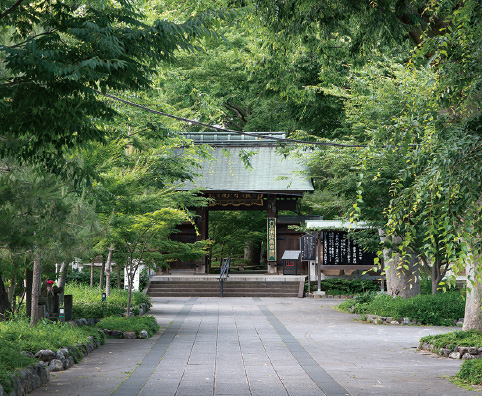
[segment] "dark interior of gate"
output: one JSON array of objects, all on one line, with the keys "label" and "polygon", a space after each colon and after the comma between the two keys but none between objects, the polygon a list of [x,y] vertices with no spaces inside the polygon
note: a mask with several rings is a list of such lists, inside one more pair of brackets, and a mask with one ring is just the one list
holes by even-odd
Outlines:
[{"label": "dark interior of gate", "polygon": [[[267,240],[264,244],[263,269],[268,274],[283,274],[285,270],[283,263],[283,257],[287,252],[300,251],[300,238],[304,233],[290,229],[291,225],[302,225],[308,220],[321,219],[311,216],[299,216],[299,203],[304,194],[314,190],[307,168],[294,158],[284,156],[277,151],[277,141],[268,137],[283,138],[284,133],[262,133],[267,138],[260,138],[258,132],[255,136],[221,132],[193,132],[185,135],[196,144],[207,144],[212,147],[212,160],[204,160],[196,178],[191,182],[186,182],[178,189],[183,190],[199,189],[206,197],[211,199],[209,206],[198,210],[195,224],[200,234],[196,235],[195,229],[190,223],[179,227],[179,233],[172,238],[186,243],[209,238],[209,223],[210,213],[217,211],[260,211],[266,215],[266,226]],[[203,260],[196,262],[171,262],[170,273],[184,272],[209,273],[211,265],[215,266],[214,258],[207,256]],[[337,254],[338,260],[334,265],[343,263],[349,257],[352,264],[362,264],[362,254],[347,241]],[[310,270],[308,261],[302,261],[300,256],[295,270],[298,275],[308,274]],[[330,254],[331,250],[324,252],[320,248],[319,255]],[[249,165],[244,159],[249,152]],[[326,246],[333,250],[330,246],[327,240]],[[233,230],[237,224],[232,224]]]}]

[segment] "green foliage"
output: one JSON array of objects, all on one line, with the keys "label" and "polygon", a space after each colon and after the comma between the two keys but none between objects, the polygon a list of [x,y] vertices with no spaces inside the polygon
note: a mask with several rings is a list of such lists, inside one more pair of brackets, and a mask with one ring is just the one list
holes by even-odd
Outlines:
[{"label": "green foliage", "polygon": [[12,389],[12,385],[9,380],[9,374],[13,373],[16,369],[26,367],[37,362],[37,359],[31,359],[21,353],[23,350],[34,354],[40,350],[45,349],[50,349],[54,351],[67,346],[75,346],[75,344],[85,344],[90,342],[88,336],[93,336],[95,341],[104,343],[105,339],[104,333],[98,330],[87,326],[79,327],[64,323],[51,322],[47,320],[39,321],[36,325],[31,327],[29,318],[18,316],[14,319],[0,322],[0,384],[4,387],[7,392]]},{"label": "green foliage", "polygon": [[460,292],[453,292],[441,293],[433,295],[419,295],[412,298],[404,299],[398,297],[394,298],[386,294],[382,294],[374,295],[370,294],[362,296],[359,300],[355,299],[344,302],[338,307],[344,311],[362,314],[370,314],[396,318],[407,317],[424,325],[449,326],[453,325],[454,321],[464,316],[465,302]]},{"label": "green foliage", "polygon": [[[379,285],[375,282],[370,280],[360,279],[335,279],[326,279],[321,281],[321,290],[326,292],[326,294],[331,295],[352,295],[364,293],[370,291],[377,291],[380,289]],[[311,290],[317,290],[317,282],[311,282]]]},{"label": "green foliage", "polygon": [[[420,340],[421,343],[428,343],[433,344],[436,349],[445,348],[453,349],[456,346],[476,347],[481,349],[482,345],[482,333],[477,330],[470,330],[466,331],[458,331],[422,337]],[[464,360],[456,377],[466,383],[470,384],[477,385],[482,383],[482,359],[473,359],[471,360]]]},{"label": "green foliage", "polygon": [[429,335],[421,338],[420,342],[433,344],[435,348],[447,348],[451,349],[457,346],[477,347],[478,348],[482,347],[482,333],[477,330],[469,330],[467,331],[457,331],[446,333],[434,335]]},{"label": "green foliage", "polygon": [[209,233],[210,237],[213,241],[212,250],[212,264],[215,265],[223,258],[230,257],[235,258],[236,263],[242,262],[244,255],[246,245],[249,244],[251,249],[255,249],[260,246],[262,242],[266,240],[266,217],[262,212],[250,211],[243,212],[235,211],[218,211],[211,212],[209,222]]},{"label": "green foliage", "polygon": [[8,394],[13,390],[13,385],[11,382],[11,374],[17,370],[38,363],[37,359],[31,358],[21,353],[22,351],[21,347],[15,342],[3,340],[0,334],[1,343],[0,341],[0,384],[3,388],[5,393]]},{"label": "green foliage", "polygon": [[[104,303],[101,299],[102,295],[97,288],[91,288],[87,286],[76,284],[67,284],[65,294],[73,294],[73,319],[84,318],[100,318],[109,316],[122,315],[126,312],[128,297],[128,291],[113,289],[110,295]],[[132,306],[136,307],[145,302],[150,307],[150,298],[141,292],[132,292]]]},{"label": "green foliage", "polygon": [[23,351],[35,353],[42,349],[50,349],[55,351],[66,346],[73,346],[77,343],[83,344],[89,342],[88,337],[93,336],[96,341],[104,342],[104,335],[96,329],[93,329],[87,326],[78,327],[65,323],[51,322],[47,320],[40,321],[32,328],[27,318],[18,317],[14,320],[0,322],[0,339],[2,342],[10,342],[14,343]]},{"label": "green foliage", "polygon": [[[122,1],[116,3],[92,2],[73,4],[60,1],[27,3],[20,3],[9,13],[0,17],[0,32],[5,38],[5,45],[0,46],[0,57],[2,64],[0,79],[0,94],[2,110],[0,114],[1,135],[0,146],[0,157],[14,156],[19,162],[26,161],[42,164],[49,170],[56,172],[76,168],[63,157],[67,150],[91,141],[103,141],[105,136],[103,122],[113,118],[115,111],[103,98],[98,96],[97,90],[138,90],[149,87],[156,66],[173,58],[174,52],[180,49],[194,50],[193,40],[214,34],[210,28],[220,19],[229,19],[235,13],[231,11],[208,12],[191,17],[180,23],[157,20],[147,24],[138,2]],[[13,4],[9,1],[2,3],[1,12]]]},{"label": "green foliage", "polygon": [[[90,271],[75,269],[69,268],[67,273],[66,280],[66,284],[75,284],[87,286],[90,286]],[[100,268],[94,268],[94,287],[99,286],[100,278]],[[117,271],[111,271],[111,288],[117,287]],[[121,274],[121,287],[123,287],[124,280]],[[104,280],[104,286],[105,284],[105,278]]]},{"label": "green foliage", "polygon": [[474,359],[470,360],[464,360],[461,366],[459,371],[456,376],[458,378],[469,384],[478,385],[482,384],[482,359]]},{"label": "green foliage", "polygon": [[145,330],[147,331],[150,337],[159,330],[160,327],[157,323],[155,318],[151,316],[141,316],[139,317],[106,317],[97,322],[96,327],[102,329],[114,330],[123,331],[135,331],[137,336],[139,335],[140,331]]}]

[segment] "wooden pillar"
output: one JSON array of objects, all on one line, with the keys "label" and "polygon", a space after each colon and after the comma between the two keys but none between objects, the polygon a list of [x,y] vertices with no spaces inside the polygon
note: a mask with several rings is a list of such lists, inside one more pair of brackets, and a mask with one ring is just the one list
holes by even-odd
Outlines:
[{"label": "wooden pillar", "polygon": [[268,197],[267,208],[267,213],[268,223],[274,219],[274,242],[275,240],[274,257],[270,252],[270,247],[269,245],[270,235],[268,235],[268,274],[278,274],[277,263],[277,234],[276,225],[277,213],[276,196],[271,196],[273,197]]}]

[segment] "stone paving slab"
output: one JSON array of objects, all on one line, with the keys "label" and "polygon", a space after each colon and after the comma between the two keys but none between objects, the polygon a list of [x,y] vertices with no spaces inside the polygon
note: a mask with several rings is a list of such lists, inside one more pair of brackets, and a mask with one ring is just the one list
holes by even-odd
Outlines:
[{"label": "stone paving slab", "polygon": [[60,394],[65,395],[176,395],[201,396],[205,395],[304,396],[327,395],[460,395],[471,392],[458,387],[442,377],[456,374],[460,361],[439,358],[435,355],[420,353],[414,349],[420,336],[453,330],[445,328],[410,326],[397,327],[368,325],[353,321],[353,315],[339,313],[331,308],[340,301],[286,298],[155,298],[152,312],[162,327],[162,333],[147,340],[108,340],[107,344],[89,355],[81,362],[65,372],[53,373],[46,387],[35,390],[32,395]]}]

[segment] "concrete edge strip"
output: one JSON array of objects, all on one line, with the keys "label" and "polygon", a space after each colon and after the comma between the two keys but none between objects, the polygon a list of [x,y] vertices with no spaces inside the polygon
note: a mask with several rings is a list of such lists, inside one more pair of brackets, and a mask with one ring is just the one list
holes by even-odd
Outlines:
[{"label": "concrete edge strip", "polygon": [[258,305],[258,307],[278,334],[289,350],[303,369],[327,396],[346,396],[351,394],[344,388],[319,365],[279,320],[265,305]]},{"label": "concrete edge strip", "polygon": [[121,384],[112,394],[116,396],[130,396],[137,395],[142,389],[154,371],[180,329],[191,310],[194,303],[197,299],[197,297],[193,297],[188,300],[178,313],[173,321],[166,329],[144,357],[140,364],[136,368]]}]

